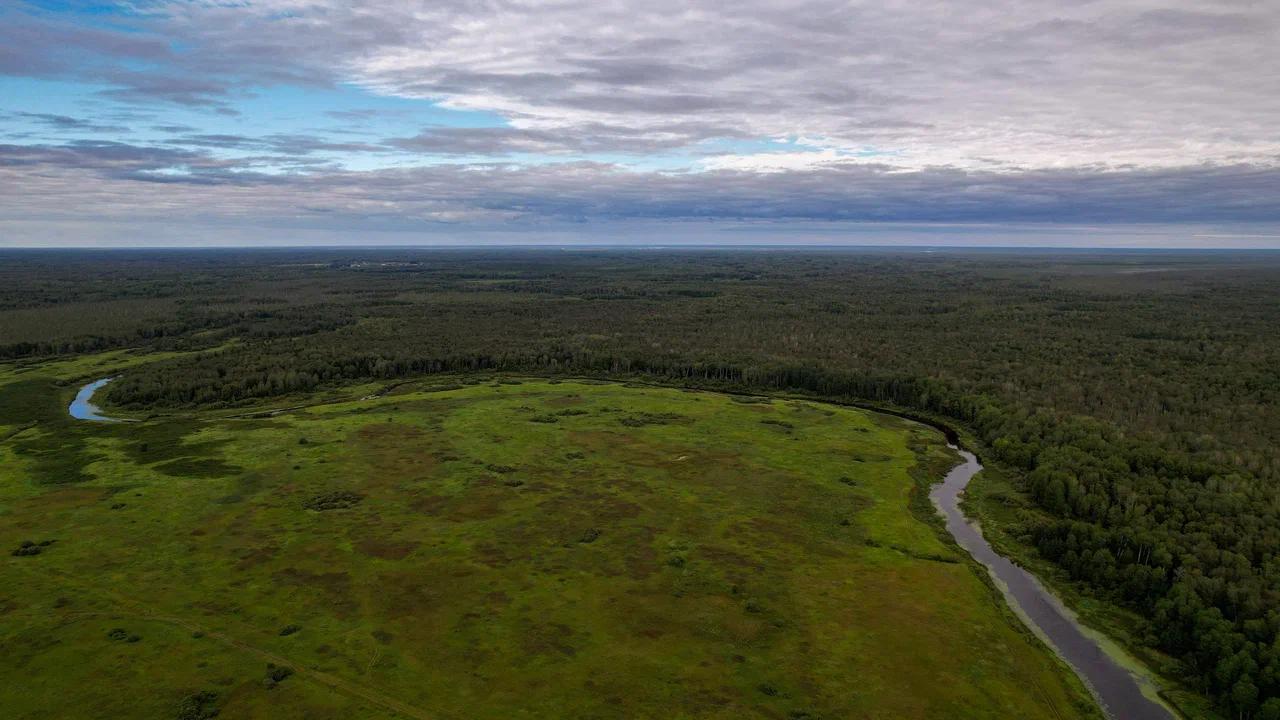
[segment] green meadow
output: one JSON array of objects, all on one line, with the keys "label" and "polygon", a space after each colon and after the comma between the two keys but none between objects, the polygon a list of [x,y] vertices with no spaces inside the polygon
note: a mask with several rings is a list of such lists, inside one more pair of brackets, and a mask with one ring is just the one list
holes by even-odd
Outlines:
[{"label": "green meadow", "polygon": [[72,421],[64,412],[80,381],[122,371],[151,357],[111,353],[58,363],[0,366],[0,705],[6,718],[438,718],[1093,718],[1098,713],[1075,677],[1020,625],[975,567],[939,530],[925,492],[956,460],[937,431],[895,417],[818,403],[598,382],[492,376],[439,378],[281,402],[293,409],[256,417],[245,411],[156,416],[118,425]]}]

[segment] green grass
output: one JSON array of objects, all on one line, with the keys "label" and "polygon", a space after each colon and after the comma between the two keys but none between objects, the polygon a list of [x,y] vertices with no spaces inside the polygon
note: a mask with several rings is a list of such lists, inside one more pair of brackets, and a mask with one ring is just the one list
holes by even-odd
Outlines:
[{"label": "green grass", "polygon": [[[0,370],[0,425],[23,429],[0,444],[0,700],[7,717],[178,717],[182,700],[211,690],[224,718],[365,718],[657,717],[666,718],[1061,718],[1098,716],[1075,677],[1011,618],[989,585],[922,514],[921,480],[949,462],[949,452],[933,430],[889,416],[791,399],[748,403],[725,395],[594,382],[459,378],[403,386],[382,397],[316,405],[267,418],[180,416],[124,425],[77,423],[61,415],[75,386],[55,383],[110,364],[80,361],[58,366]],[[36,556],[9,556],[23,540],[54,540]],[[274,683],[267,662],[297,672]]]}]

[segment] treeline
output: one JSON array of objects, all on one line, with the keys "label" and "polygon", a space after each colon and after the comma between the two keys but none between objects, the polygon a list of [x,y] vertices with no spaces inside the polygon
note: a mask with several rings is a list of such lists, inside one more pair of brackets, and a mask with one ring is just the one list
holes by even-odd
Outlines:
[{"label": "treeline", "polygon": [[890,376],[858,376],[806,367],[741,367],[720,363],[692,364],[658,358],[630,358],[554,353],[428,357],[337,356],[313,349],[296,355],[294,363],[228,373],[215,357],[182,364],[183,383],[126,378],[112,387],[112,402],[141,407],[158,401],[180,403],[236,402],[349,381],[415,376],[430,373],[485,370],[645,376],[735,389],[804,392],[829,398],[889,403],[956,418],[975,430],[999,460],[1025,470],[1029,492],[1039,505],[1057,518],[1031,528],[1038,549],[1096,592],[1134,607],[1151,620],[1147,642],[1182,660],[1201,690],[1241,717],[1280,717],[1280,690],[1280,507],[1275,490],[1225,468],[1193,460],[1126,436],[1107,424],[1043,410],[1029,411],[1004,406],[988,397],[964,395],[935,380]]},{"label": "treeline", "polygon": [[[515,253],[378,251],[359,257],[277,251],[226,260],[146,265],[149,287],[205,288],[184,300],[182,317],[219,318],[157,342],[130,330],[106,341],[145,346],[180,340],[223,349],[132,369],[106,388],[106,401],[129,408],[228,407],[355,382],[447,372],[501,371],[647,377],[723,389],[801,391],[832,399],[887,403],[952,418],[972,428],[998,460],[1021,471],[1025,491],[1041,511],[1026,514],[1023,536],[1094,595],[1128,605],[1149,620],[1143,641],[1182,660],[1188,679],[1233,717],[1279,718],[1280,546],[1280,333],[1280,257],[1110,254],[1022,257],[993,254],[911,256],[886,253]],[[147,317],[137,327],[163,326],[166,319]],[[1163,273],[1132,273],[1157,264]]]}]

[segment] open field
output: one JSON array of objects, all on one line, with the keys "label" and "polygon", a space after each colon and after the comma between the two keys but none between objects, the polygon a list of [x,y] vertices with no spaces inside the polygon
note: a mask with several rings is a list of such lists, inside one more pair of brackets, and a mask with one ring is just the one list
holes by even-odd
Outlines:
[{"label": "open field", "polygon": [[896,418],[821,404],[579,381],[443,378],[403,385],[384,397],[325,404],[259,419],[232,419],[209,411],[120,425],[74,423],[63,413],[79,377],[144,359],[117,354],[0,372],[0,542],[8,550],[48,540],[39,553],[0,559],[0,704],[14,717],[197,717],[214,707],[225,717],[317,718],[700,717],[821,718],[1094,717],[1096,711],[1074,677],[1019,626],[972,567],[920,512],[920,484],[937,478],[954,459],[935,431]]}]

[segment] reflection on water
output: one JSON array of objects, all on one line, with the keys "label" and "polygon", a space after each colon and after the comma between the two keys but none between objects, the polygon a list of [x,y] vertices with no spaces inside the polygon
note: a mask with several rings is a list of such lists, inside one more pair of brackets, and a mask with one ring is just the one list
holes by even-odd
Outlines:
[{"label": "reflection on water", "polygon": [[947,528],[960,545],[987,568],[997,581],[1009,603],[1039,632],[1088,684],[1109,716],[1118,720],[1172,720],[1175,716],[1162,705],[1143,694],[1142,685],[1146,682],[1115,662],[1076,622],[1058,600],[1032,574],[1000,555],[986,542],[977,526],[965,517],[959,507],[962,492],[972,478],[982,467],[972,453],[959,451],[965,461],[950,472],[941,484],[935,486],[929,496],[944,515]]},{"label": "reflection on water", "polygon": [[69,412],[72,417],[77,419],[101,422],[122,422],[122,420],[101,415],[99,408],[91,402],[92,395],[100,388],[110,382],[114,378],[103,378],[83,386],[79,391],[69,408]]}]

